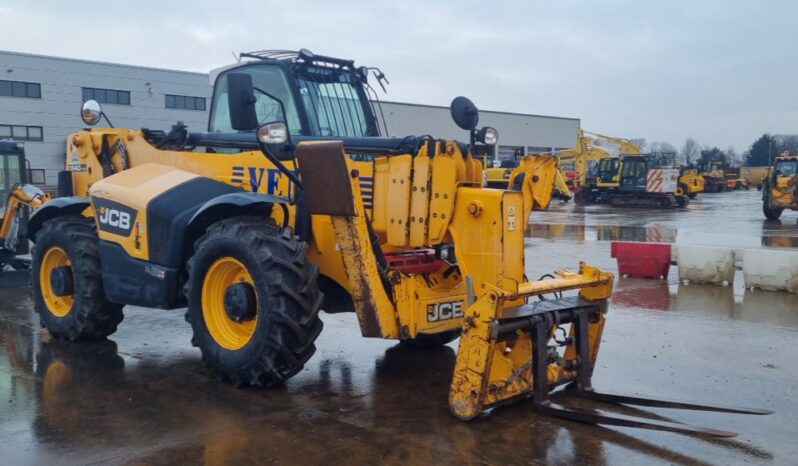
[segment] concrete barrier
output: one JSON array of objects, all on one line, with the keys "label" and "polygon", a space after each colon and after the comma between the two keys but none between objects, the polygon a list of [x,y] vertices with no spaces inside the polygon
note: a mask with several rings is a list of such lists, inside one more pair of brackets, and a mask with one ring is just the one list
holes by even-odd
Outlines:
[{"label": "concrete barrier", "polygon": [[774,291],[787,291],[791,293],[798,293],[798,251],[760,250],[748,250],[743,250],[743,271],[746,287],[752,287]]},{"label": "concrete barrier", "polygon": [[667,266],[663,262],[668,260],[677,265],[679,280],[697,284],[731,285],[734,281],[736,270],[742,269],[746,287],[772,291],[785,291],[798,294],[798,251],[766,249],[749,249],[673,244],[630,242],[612,242],[611,247],[611,256],[618,259],[619,274],[644,278],[667,278]]},{"label": "concrete barrier", "polygon": [[679,280],[697,284],[711,284],[720,285],[733,283],[735,272],[735,256],[732,249],[708,246],[674,245],[672,256],[678,267]]}]

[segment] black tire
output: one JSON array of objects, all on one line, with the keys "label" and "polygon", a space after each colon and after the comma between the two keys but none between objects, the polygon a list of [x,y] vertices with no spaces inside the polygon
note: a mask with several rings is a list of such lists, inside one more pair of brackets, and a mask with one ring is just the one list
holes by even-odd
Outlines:
[{"label": "black tire", "polygon": [[459,328],[454,330],[452,330],[434,334],[417,334],[415,339],[400,340],[400,343],[409,347],[422,348],[431,348],[443,346],[453,341],[459,337],[461,332]]},{"label": "black tire", "polygon": [[[256,218],[235,218],[220,221],[210,226],[205,234],[195,244],[195,253],[188,262],[188,281],[186,289],[188,304],[186,319],[193,328],[192,344],[201,350],[204,361],[219,377],[235,385],[274,386],[282,383],[300,371],[316,350],[314,343],[323,328],[319,313],[323,296],[317,288],[318,269],[306,261],[306,243],[297,240],[289,228],[280,228]],[[202,290],[205,276],[213,263],[223,257],[234,258],[245,266],[253,281],[253,288],[257,301],[257,318],[251,335],[245,344],[237,349],[228,349],[215,339],[209,330],[203,314]]]},{"label": "black tire", "polygon": [[676,203],[679,208],[686,208],[689,204],[690,200],[688,196],[684,195],[679,195],[681,196],[676,196]]},{"label": "black tire", "polygon": [[763,202],[763,212],[766,218],[770,220],[775,220],[779,219],[784,209],[774,208],[769,208],[767,200],[763,201]]},{"label": "black tire", "polygon": [[[46,221],[36,236],[36,242],[32,252],[31,280],[36,312],[40,315],[41,323],[55,338],[72,341],[101,339],[113,334],[124,317],[122,310],[124,305],[111,302],[105,298],[98,242],[94,220],[78,216],[65,216]],[[40,273],[43,259],[46,253],[53,248],[59,248],[65,252],[71,263],[71,272],[74,289],[71,308],[64,316],[58,316],[49,308],[43,294]]]}]

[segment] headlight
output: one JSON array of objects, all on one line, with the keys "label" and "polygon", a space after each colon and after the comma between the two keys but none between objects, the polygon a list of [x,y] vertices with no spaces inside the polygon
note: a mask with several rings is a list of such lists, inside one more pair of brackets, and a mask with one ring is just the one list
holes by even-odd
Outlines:
[{"label": "headlight", "polygon": [[282,144],[288,141],[288,130],[287,125],[283,122],[272,122],[260,126],[257,131],[257,136],[259,141],[264,144]]},{"label": "headlight", "polygon": [[488,145],[495,145],[498,141],[498,132],[496,129],[489,127],[483,127],[477,134],[477,140],[482,143]]}]

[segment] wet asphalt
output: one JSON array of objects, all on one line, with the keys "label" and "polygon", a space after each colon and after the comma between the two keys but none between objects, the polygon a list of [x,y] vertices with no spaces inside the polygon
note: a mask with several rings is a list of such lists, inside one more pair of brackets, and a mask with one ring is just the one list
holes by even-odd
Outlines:
[{"label": "wet asphalt", "polygon": [[[798,295],[745,289],[739,271],[734,286],[680,285],[673,269],[668,280],[618,279],[594,376],[594,385],[602,390],[773,409],[776,413],[767,417],[655,409],[616,408],[560,397],[564,403],[734,430],[740,436],[722,440],[627,428],[608,428],[585,425],[539,415],[527,402],[501,408],[468,423],[454,419],[447,410],[447,395],[458,342],[442,348],[421,350],[360,336],[354,314],[323,315],[325,328],[317,342],[318,351],[303,370],[281,389],[236,389],[215,380],[201,363],[199,351],[190,345],[190,329],[181,310],[165,311],[128,307],[119,331],[104,342],[69,344],[53,341],[39,326],[27,288],[6,280],[0,290],[0,465],[82,464],[620,464],[796,464],[798,457]],[[527,275],[533,279],[558,267],[576,267],[580,259],[616,272],[609,250],[611,240],[659,241],[741,247],[798,249],[798,214],[786,211],[781,222],[764,222],[757,191],[701,195],[684,211],[649,212],[556,204],[547,212],[534,212],[527,240]]]}]

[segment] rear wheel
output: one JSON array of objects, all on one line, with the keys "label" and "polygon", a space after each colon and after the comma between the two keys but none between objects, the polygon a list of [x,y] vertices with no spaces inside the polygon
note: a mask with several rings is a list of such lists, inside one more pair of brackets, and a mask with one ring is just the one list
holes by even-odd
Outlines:
[{"label": "rear wheel", "polygon": [[186,316],[193,329],[192,343],[200,349],[204,360],[219,376],[237,386],[244,384],[267,386],[280,384],[298,372],[315,352],[314,342],[322,330],[322,323],[318,315],[323,296],[317,288],[317,268],[306,261],[306,245],[296,239],[290,229],[282,229],[258,219],[237,218],[220,221],[210,226],[205,235],[196,242],[194,255],[188,262],[189,279],[187,284],[188,310]]},{"label": "rear wheel", "polygon": [[46,221],[36,236],[36,243],[32,253],[32,268],[31,277],[36,311],[40,316],[42,324],[54,337],[72,341],[103,338],[115,332],[119,323],[123,320],[122,305],[111,302],[105,298],[98,242],[94,223],[91,219],[75,216],[69,216]]},{"label": "rear wheel", "polygon": [[772,220],[779,219],[784,209],[776,208],[770,208],[766,199],[763,203],[763,212],[766,218]]},{"label": "rear wheel", "polygon": [[679,208],[686,208],[689,204],[689,200],[688,196],[684,195],[677,195],[676,198],[676,203]]}]

